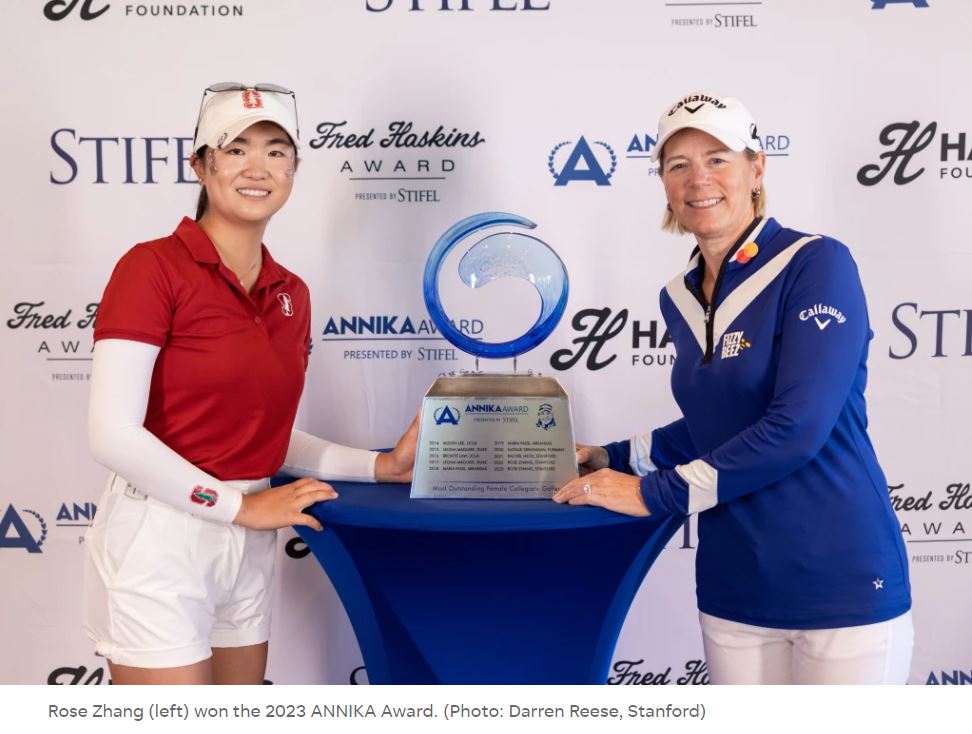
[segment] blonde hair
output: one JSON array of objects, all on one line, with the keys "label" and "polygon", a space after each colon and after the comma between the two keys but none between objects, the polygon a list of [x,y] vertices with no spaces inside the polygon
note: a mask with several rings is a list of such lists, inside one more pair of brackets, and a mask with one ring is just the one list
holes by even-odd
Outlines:
[{"label": "blonde hair", "polygon": [[[671,232],[677,234],[686,234],[690,231],[685,229],[677,220],[673,211],[667,203],[666,205],[661,226],[662,231]],[[766,209],[766,203],[767,197],[765,185],[761,185],[756,196],[753,197],[754,216],[764,216]],[[753,150],[746,148],[744,152],[747,158],[751,162],[757,160],[758,154]],[[659,158],[659,171],[663,177],[664,165],[664,154]]]}]

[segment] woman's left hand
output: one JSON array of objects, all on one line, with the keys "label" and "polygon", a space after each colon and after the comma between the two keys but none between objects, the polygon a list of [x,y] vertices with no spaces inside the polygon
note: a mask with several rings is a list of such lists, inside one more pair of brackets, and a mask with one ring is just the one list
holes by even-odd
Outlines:
[{"label": "woman's left hand", "polygon": [[392,451],[379,454],[376,460],[375,471],[375,480],[380,483],[406,483],[411,481],[416,454],[418,429],[421,411],[419,411]]},{"label": "woman's left hand", "polygon": [[553,497],[554,502],[576,505],[595,505],[622,514],[642,517],[651,515],[642,498],[639,477],[604,468],[572,480],[562,487]]}]

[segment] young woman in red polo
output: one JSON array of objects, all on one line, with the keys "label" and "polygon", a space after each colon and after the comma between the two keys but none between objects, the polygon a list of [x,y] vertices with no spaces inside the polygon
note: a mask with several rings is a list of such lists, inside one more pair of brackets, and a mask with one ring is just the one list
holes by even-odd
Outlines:
[{"label": "young woman in red polo", "polygon": [[[196,219],[184,218],[171,236],[134,246],[118,261],[102,298],[96,325],[89,422],[91,449],[96,460],[114,471],[86,539],[85,628],[100,655],[107,657],[114,683],[262,683],[267,656],[276,529],[294,525],[321,526],[304,508],[337,495],[322,479],[393,482],[409,481],[415,454],[416,421],[388,454],[344,447],[293,429],[307,365],[310,334],[310,301],[306,284],[274,260],[262,242],[269,219],[288,201],[298,164],[299,133],[294,92],[279,86],[224,83],[205,89],[194,138],[191,164],[202,187]],[[282,469],[302,479],[271,489],[268,478]]]}]

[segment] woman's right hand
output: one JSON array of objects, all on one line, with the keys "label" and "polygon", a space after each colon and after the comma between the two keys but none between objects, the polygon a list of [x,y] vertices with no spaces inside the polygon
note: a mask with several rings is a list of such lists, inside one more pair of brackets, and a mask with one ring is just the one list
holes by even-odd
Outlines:
[{"label": "woman's right hand", "polygon": [[593,446],[576,444],[576,458],[580,476],[584,476],[595,471],[609,467],[609,458],[607,450],[601,446]]},{"label": "woman's right hand", "polygon": [[317,502],[335,499],[338,495],[331,485],[312,478],[301,478],[289,484],[271,488],[255,494],[244,495],[240,508],[233,523],[252,530],[272,530],[290,526],[301,525],[320,531],[323,527],[313,516],[303,513],[304,509]]}]

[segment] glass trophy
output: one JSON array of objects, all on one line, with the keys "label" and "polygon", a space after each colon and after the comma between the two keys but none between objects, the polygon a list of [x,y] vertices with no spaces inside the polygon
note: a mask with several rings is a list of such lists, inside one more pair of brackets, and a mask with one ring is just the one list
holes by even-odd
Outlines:
[{"label": "glass trophy", "polygon": [[[501,212],[485,212],[459,221],[438,239],[425,265],[423,289],[426,307],[440,334],[456,347],[476,358],[476,370],[439,376],[424,396],[411,498],[539,499],[551,497],[560,486],[578,475],[568,395],[555,377],[516,372],[516,357],[536,347],[551,334],[565,311],[568,294],[568,274],[562,261],[548,245],[535,237],[515,231],[491,233],[472,246],[461,258],[458,269],[461,280],[474,290],[504,276],[520,278],[532,284],[541,298],[541,311],[534,325],[522,336],[505,342],[485,342],[460,331],[445,314],[439,295],[439,274],[446,256],[464,239],[484,229],[505,225],[533,229],[537,225],[521,216]],[[479,359],[514,358],[514,373],[479,372]]]}]

